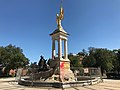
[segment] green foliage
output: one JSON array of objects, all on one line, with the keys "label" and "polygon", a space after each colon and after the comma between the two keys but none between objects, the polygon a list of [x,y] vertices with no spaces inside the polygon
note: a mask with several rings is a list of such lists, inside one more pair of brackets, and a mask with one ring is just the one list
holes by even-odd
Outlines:
[{"label": "green foliage", "polygon": [[96,58],[95,60],[94,56],[90,55],[88,56],[87,56],[84,58],[82,64],[83,62],[84,67],[94,67],[96,63]]},{"label": "green foliage", "polygon": [[9,71],[11,69],[15,69],[19,67],[23,67],[29,64],[29,62],[28,57],[27,59],[23,53],[23,50],[18,47],[14,46],[12,46],[11,44],[5,47],[2,47],[1,45],[0,50],[0,63],[1,63],[5,66],[6,66],[7,71]]},{"label": "green foliage", "polygon": [[72,68],[76,69],[74,68],[79,69],[83,67],[81,63],[80,62],[80,56],[78,55],[73,55],[71,52],[68,56],[68,57],[70,60],[70,64],[71,68]]},{"label": "green foliage", "polygon": [[94,57],[95,57],[97,62],[96,65],[97,66],[99,66],[103,69],[101,70],[109,71],[113,69],[113,62],[112,64],[113,59],[113,55],[112,51],[105,49],[96,49],[95,52]]},{"label": "green foliage", "polygon": [[116,50],[109,50],[105,48],[98,48],[90,47],[89,46],[88,51],[87,53],[84,49],[84,55],[83,52],[77,53],[84,56],[83,61],[82,60],[83,67],[101,67],[102,74],[105,70],[105,72],[112,72],[110,71],[114,72],[118,72],[120,75],[120,49]]},{"label": "green foliage", "polygon": [[101,67],[102,72],[107,71],[107,72],[112,70],[114,66],[113,65],[113,61],[115,60],[115,56],[113,52],[113,51],[108,50],[103,48],[97,48],[91,47],[87,50],[89,50],[88,53],[88,55],[84,58],[83,63],[84,66],[91,67]]},{"label": "green foliage", "polygon": [[120,75],[120,49],[116,50],[113,50],[115,58],[114,56],[113,64],[114,66],[114,71],[118,72]]}]

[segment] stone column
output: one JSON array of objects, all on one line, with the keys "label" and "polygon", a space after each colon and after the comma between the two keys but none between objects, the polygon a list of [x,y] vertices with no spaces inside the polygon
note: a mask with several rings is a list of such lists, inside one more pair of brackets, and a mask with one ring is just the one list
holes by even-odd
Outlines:
[{"label": "stone column", "polygon": [[67,40],[64,40],[64,56],[66,60],[68,58],[67,53]]},{"label": "stone column", "polygon": [[59,38],[58,43],[58,56],[60,60],[62,57],[62,40],[63,39]]},{"label": "stone column", "polygon": [[52,40],[52,59],[54,59],[55,55],[55,40]]}]

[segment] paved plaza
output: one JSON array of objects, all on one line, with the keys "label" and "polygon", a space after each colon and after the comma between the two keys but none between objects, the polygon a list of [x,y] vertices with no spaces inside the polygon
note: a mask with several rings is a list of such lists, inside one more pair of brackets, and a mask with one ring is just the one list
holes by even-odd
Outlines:
[{"label": "paved plaza", "polygon": [[[102,83],[100,83],[95,85],[80,87],[75,87],[64,89],[65,90],[120,90],[120,80],[105,79],[104,78],[104,82]],[[62,90],[62,89],[47,87],[30,87],[18,85],[17,82],[16,83],[14,78],[7,78],[5,79],[0,79],[0,90]]]}]

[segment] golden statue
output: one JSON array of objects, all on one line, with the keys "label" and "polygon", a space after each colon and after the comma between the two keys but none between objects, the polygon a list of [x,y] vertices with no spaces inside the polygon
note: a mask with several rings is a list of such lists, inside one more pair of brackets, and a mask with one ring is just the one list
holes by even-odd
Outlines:
[{"label": "golden statue", "polygon": [[56,20],[58,27],[58,29],[62,28],[61,23],[61,22],[64,17],[64,10],[61,6],[60,10],[60,14],[57,14],[56,16]]}]

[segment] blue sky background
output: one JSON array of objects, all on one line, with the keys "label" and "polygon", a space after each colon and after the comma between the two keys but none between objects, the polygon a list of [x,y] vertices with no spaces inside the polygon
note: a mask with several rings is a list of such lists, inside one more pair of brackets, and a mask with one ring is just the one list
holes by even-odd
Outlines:
[{"label": "blue sky background", "polygon": [[[16,45],[17,47],[21,47],[23,50],[25,55],[29,58],[31,62],[38,61],[40,56],[40,55],[44,55],[45,59],[51,58],[51,37],[48,35],[51,33],[57,28],[56,19],[56,13],[59,13],[60,4],[60,0],[0,0],[0,46],[6,46],[9,44]],[[83,49],[87,49],[88,47],[105,48],[111,49],[116,49],[120,48],[120,0],[64,0],[63,6],[65,11],[64,20],[62,21],[62,25],[66,31],[70,34],[68,44],[68,52],[77,53],[81,51]]]}]

